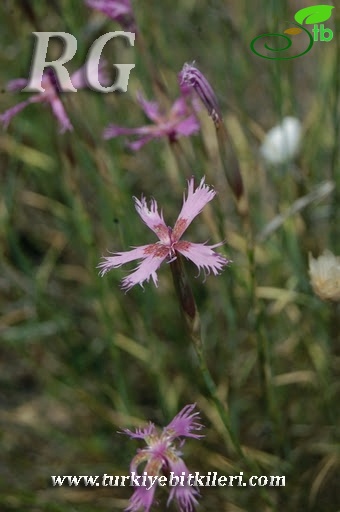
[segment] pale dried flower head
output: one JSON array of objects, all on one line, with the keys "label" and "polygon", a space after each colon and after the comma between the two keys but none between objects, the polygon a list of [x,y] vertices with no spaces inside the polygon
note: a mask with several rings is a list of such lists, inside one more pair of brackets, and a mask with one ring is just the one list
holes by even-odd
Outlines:
[{"label": "pale dried flower head", "polygon": [[324,253],[317,258],[313,258],[311,254],[309,254],[309,272],[312,286],[314,291],[321,299],[325,300],[340,301],[340,257],[334,255],[331,251],[325,250]]},{"label": "pale dried flower head", "polygon": [[264,139],[260,149],[260,153],[267,163],[274,165],[277,164],[281,164],[293,160],[298,154],[300,148],[302,133],[302,126],[300,122],[296,117],[288,116],[283,119],[281,123],[277,125],[268,131]]}]

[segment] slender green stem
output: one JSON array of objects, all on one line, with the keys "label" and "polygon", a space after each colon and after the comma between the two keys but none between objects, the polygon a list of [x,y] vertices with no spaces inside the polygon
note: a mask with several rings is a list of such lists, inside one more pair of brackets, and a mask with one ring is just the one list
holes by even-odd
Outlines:
[{"label": "slender green stem", "polygon": [[[174,284],[180,304],[181,309],[191,341],[198,359],[201,374],[208,392],[224,425],[228,435],[228,441],[230,440],[235,451],[239,457],[247,466],[251,474],[256,474],[259,470],[257,463],[247,457],[231,424],[229,415],[224,405],[219,398],[217,387],[206,363],[204,353],[200,319],[195,300],[185,271],[182,257],[178,254],[175,260],[170,263]],[[261,488],[261,493],[265,501],[273,510],[273,505],[266,491]]]}]

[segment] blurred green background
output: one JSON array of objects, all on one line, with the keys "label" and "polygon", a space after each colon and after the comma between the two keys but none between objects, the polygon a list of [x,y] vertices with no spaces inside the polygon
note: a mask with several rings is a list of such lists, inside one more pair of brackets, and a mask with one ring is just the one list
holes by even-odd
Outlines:
[{"label": "blurred green background", "polygon": [[[219,192],[208,211],[196,218],[185,237],[193,241],[227,241],[220,251],[234,262],[220,276],[203,279],[189,263],[187,269],[200,313],[207,364],[216,383],[219,398],[228,411],[234,433],[261,475],[286,475],[286,487],[274,488],[201,487],[200,511],[297,511],[334,512],[340,510],[339,379],[340,370],[339,305],[320,301],[313,293],[308,276],[308,252],[318,255],[326,248],[340,255],[339,219],[340,41],[340,7],[336,6],[327,25],[334,31],[333,41],[315,43],[311,51],[298,59],[278,61],[262,59],[251,52],[250,41],[260,33],[283,31],[285,21],[293,20],[296,11],[316,2],[295,1],[169,0],[134,1],[133,8],[143,43],[129,50],[114,40],[104,49],[108,62],[134,62],[127,93],[102,94],[87,90],[63,95],[63,101],[75,131],[61,135],[48,105],[32,104],[15,117],[7,131],[0,132],[0,227],[1,261],[0,284],[0,511],[64,512],[121,511],[127,506],[132,488],[52,488],[50,475],[128,475],[130,459],[141,445],[116,431],[143,425],[150,420],[164,427],[185,404],[196,402],[206,428],[203,441],[188,440],[183,455],[190,470],[231,475],[250,470],[236,454],[202,379],[197,360],[181,318],[169,268],[165,263],[159,271],[159,288],[150,283],[124,294],[118,286],[127,269],[116,269],[101,279],[96,268],[102,255],[155,241],[154,237],[135,212],[132,196],[156,197],[169,226],[177,219],[188,176],[202,177]],[[135,98],[140,89],[148,99],[156,99],[149,61],[164,82],[170,103],[180,95],[176,76],[185,62],[194,61],[216,91],[249,196],[251,225],[245,230],[219,162],[214,126],[204,109],[200,114],[202,129],[198,135],[179,141],[182,157],[179,161],[166,140],[153,141],[135,154],[127,149],[123,137],[104,142],[101,135],[108,122],[133,127],[148,124]],[[78,39],[78,52],[67,67],[71,72],[81,66],[93,41],[103,33],[120,29],[119,25],[79,1],[2,1],[0,9],[0,60],[1,78],[0,113],[28,97],[27,93],[10,93],[5,90],[7,81],[28,75],[33,49],[32,31],[67,31]],[[259,150],[264,134],[288,114],[303,122],[303,144],[296,161],[272,167],[260,158]],[[308,197],[304,208],[290,215],[269,236],[260,236],[273,219],[287,212],[302,197]],[[250,236],[256,243],[253,262],[246,248]],[[154,510],[164,510],[167,496],[158,489],[161,504]],[[329,187],[327,194],[321,194],[326,181]]]}]

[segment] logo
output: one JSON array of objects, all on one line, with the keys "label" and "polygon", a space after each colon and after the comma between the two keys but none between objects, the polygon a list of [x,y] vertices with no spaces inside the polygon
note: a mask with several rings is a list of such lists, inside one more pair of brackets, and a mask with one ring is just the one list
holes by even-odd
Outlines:
[{"label": "logo", "polygon": [[[294,16],[295,22],[285,22],[295,26],[284,30],[284,34],[276,33],[268,33],[262,34],[256,37],[251,41],[250,46],[253,53],[260,57],[272,60],[288,60],[300,57],[310,51],[315,42],[328,42],[332,40],[333,36],[333,31],[325,26],[323,22],[327,21],[331,16],[331,11],[335,7],[321,4],[304,8],[298,11]],[[306,41],[308,45],[306,49],[295,55],[282,56],[280,52],[286,52],[292,45],[292,36],[296,36],[304,33],[307,37]],[[267,54],[260,53],[258,49],[259,43],[264,38],[281,38],[279,42],[285,41],[285,46],[279,48],[270,46],[267,42],[264,42],[264,48],[267,52]],[[302,24],[313,25],[311,32]],[[271,57],[273,51],[277,54]]]}]

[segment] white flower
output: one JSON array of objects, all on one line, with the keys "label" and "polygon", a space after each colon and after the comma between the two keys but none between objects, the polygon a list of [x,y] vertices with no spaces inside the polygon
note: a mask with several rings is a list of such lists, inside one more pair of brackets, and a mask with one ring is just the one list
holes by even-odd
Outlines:
[{"label": "white flower", "polygon": [[280,164],[292,160],[297,154],[300,147],[302,128],[300,121],[296,118],[288,116],[284,118],[280,124],[268,131],[261,146],[260,151],[264,159],[271,164]]},{"label": "white flower", "polygon": [[322,255],[315,259],[309,253],[309,272],[312,286],[315,292],[321,299],[326,300],[340,301],[340,257],[337,257],[327,249]]}]

